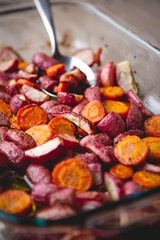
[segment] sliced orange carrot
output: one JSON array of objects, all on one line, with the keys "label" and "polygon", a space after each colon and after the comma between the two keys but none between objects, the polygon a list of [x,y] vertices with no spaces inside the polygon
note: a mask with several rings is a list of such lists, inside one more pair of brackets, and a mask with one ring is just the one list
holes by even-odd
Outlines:
[{"label": "sliced orange carrot", "polygon": [[82,110],[81,114],[88,119],[93,123],[97,123],[102,120],[105,116],[106,114],[105,109],[101,101],[97,100],[92,100],[94,101],[89,102]]},{"label": "sliced orange carrot", "polygon": [[2,100],[0,100],[0,111],[4,113],[8,118],[10,118],[12,114],[11,112],[10,105],[6,103]]},{"label": "sliced orange carrot", "polygon": [[50,67],[46,70],[46,74],[50,77],[57,77],[65,72],[65,64],[57,64],[55,65]]},{"label": "sliced orange carrot", "polygon": [[37,89],[40,89],[40,86],[28,80],[24,79],[18,79],[17,81],[17,85],[21,87],[21,86],[26,85],[30,86]]},{"label": "sliced orange carrot", "polygon": [[45,124],[47,123],[48,119],[47,113],[46,113],[44,109],[39,106],[35,104],[29,104],[31,105],[27,105],[19,110],[17,115],[18,121],[18,123],[23,130],[26,130],[34,126]]},{"label": "sliced orange carrot", "polygon": [[94,62],[97,63],[98,67],[100,64],[100,57],[102,50],[102,49],[103,48],[99,47],[96,52],[95,56],[94,57]]},{"label": "sliced orange carrot", "polygon": [[156,115],[151,117],[146,120],[145,120],[144,124],[144,128],[145,130],[148,134],[149,135],[155,137],[160,137],[160,114],[158,115]]},{"label": "sliced orange carrot", "polygon": [[56,185],[60,185],[66,187],[71,187],[75,189],[77,193],[84,192],[88,190],[92,185],[93,177],[91,172],[87,164],[81,160],[76,158],[72,158],[70,159],[62,162],[57,165],[53,171],[52,174],[53,179]]},{"label": "sliced orange carrot", "polygon": [[78,127],[77,126],[78,133],[82,136],[87,136],[89,134],[87,132],[82,129]]},{"label": "sliced orange carrot", "polygon": [[127,136],[121,139],[116,146],[114,150],[115,155],[119,161],[120,162],[125,165],[129,165],[132,166],[136,165],[145,160],[149,153],[149,148],[145,142],[141,140],[138,136],[128,135]]},{"label": "sliced orange carrot", "polygon": [[107,113],[111,112],[115,112],[119,114],[122,117],[126,117],[128,113],[129,108],[128,107],[127,105],[119,101],[109,100],[105,100],[104,102],[104,106]]},{"label": "sliced orange carrot", "polygon": [[54,134],[53,128],[51,126],[47,125],[43,124],[45,125],[40,125],[29,128],[29,129],[25,132],[32,136],[35,141],[37,145],[41,145],[50,140],[51,140]]},{"label": "sliced orange carrot", "polygon": [[19,130],[21,129],[20,125],[18,124],[18,120],[17,116],[13,116],[15,117],[11,117],[10,120],[10,128],[11,128]]},{"label": "sliced orange carrot", "polygon": [[27,193],[21,190],[9,190],[0,194],[0,209],[8,213],[19,215],[21,215],[25,213],[30,209],[31,209],[32,204],[32,200],[31,196]]},{"label": "sliced orange carrot", "polygon": [[52,127],[54,134],[61,134],[65,133],[75,137],[76,135],[76,128],[74,124],[70,121],[69,120],[64,118],[60,116],[59,117],[55,117],[47,124],[51,127]]},{"label": "sliced orange carrot", "polygon": [[142,139],[148,146],[150,150],[149,157],[154,160],[160,160],[160,137],[147,137]]},{"label": "sliced orange carrot", "polygon": [[116,100],[118,100],[122,98],[124,94],[123,90],[119,87],[117,86],[110,86],[106,87],[102,87],[101,90],[102,97],[105,99]]},{"label": "sliced orange carrot", "polygon": [[142,171],[138,171],[133,174],[133,181],[137,182],[138,183],[144,188],[150,188],[160,186],[160,174],[151,172],[144,170],[140,170]]},{"label": "sliced orange carrot", "polygon": [[131,167],[123,165],[124,164],[116,164],[115,166],[111,167],[109,171],[110,173],[111,174],[116,177],[120,179],[125,180],[131,178],[133,174],[133,169]]},{"label": "sliced orange carrot", "polygon": [[18,65],[18,69],[24,70],[25,68],[29,63],[27,62],[19,62]]},{"label": "sliced orange carrot", "polygon": [[59,85],[54,87],[53,92],[57,93],[60,92],[68,92],[69,88],[69,87],[68,83],[59,83]]}]

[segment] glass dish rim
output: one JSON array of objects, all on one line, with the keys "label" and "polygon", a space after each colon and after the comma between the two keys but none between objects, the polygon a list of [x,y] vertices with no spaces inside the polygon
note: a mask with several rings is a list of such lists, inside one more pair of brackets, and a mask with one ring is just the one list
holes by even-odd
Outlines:
[{"label": "glass dish rim", "polygon": [[[117,201],[113,201],[105,204],[102,206],[95,209],[90,210],[78,213],[72,216],[61,219],[53,220],[48,220],[40,219],[32,217],[28,217],[26,218],[17,216],[7,213],[0,209],[0,221],[6,222],[10,224],[16,224],[28,227],[46,227],[60,225],[81,224],[85,224],[84,220],[88,217],[110,209],[114,209],[128,203],[130,203],[146,197],[160,192],[160,186],[147,190],[145,190],[139,193],[121,199]],[[95,14],[109,23],[120,30],[126,33],[141,44],[142,44],[152,51],[160,57],[160,50],[129,29],[116,21],[101,10],[95,7],[93,3],[89,2],[84,2],[73,0],[65,1],[60,0],[52,2],[51,1],[51,5],[59,6],[62,5],[70,5],[74,6],[79,7]],[[32,10],[35,10],[34,4],[29,4],[29,5],[22,7],[9,10],[5,10],[0,12],[0,16],[13,13]]]}]

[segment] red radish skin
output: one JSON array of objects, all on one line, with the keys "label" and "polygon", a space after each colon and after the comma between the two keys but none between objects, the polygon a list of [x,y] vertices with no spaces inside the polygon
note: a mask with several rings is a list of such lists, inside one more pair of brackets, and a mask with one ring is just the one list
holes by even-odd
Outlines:
[{"label": "red radish skin", "polygon": [[94,142],[96,143],[90,143],[85,146],[88,150],[94,153],[106,164],[110,164],[112,161],[109,156],[109,152],[107,148],[107,147],[102,144],[98,142]]},{"label": "red radish skin", "polygon": [[95,186],[99,186],[103,183],[102,168],[101,164],[99,163],[89,163],[88,166],[90,169],[93,175],[93,183]]},{"label": "red radish skin", "polygon": [[46,101],[49,100],[49,96],[41,91],[38,90],[34,88],[27,85],[23,85],[21,89],[22,91],[22,92],[26,98],[27,99],[31,102],[33,103],[40,104],[41,104]]},{"label": "red radish skin", "polygon": [[58,85],[58,81],[51,78],[51,77],[44,75],[45,76],[41,76],[39,79],[39,82],[41,87],[48,91],[52,90],[54,87]]},{"label": "red radish skin", "polygon": [[36,215],[36,219],[37,218],[48,220],[55,220],[65,218],[76,214],[75,210],[69,206],[67,205],[60,205],[59,203],[59,205],[48,207],[46,207],[37,211]]},{"label": "red radish skin", "polygon": [[5,114],[0,111],[0,126],[4,126],[9,127],[10,123],[9,119]]},{"label": "red radish skin", "polygon": [[8,82],[9,78],[7,74],[4,72],[0,71],[0,87],[5,87]]},{"label": "red radish skin", "polygon": [[99,159],[97,155],[94,153],[89,153],[85,152],[87,153],[82,154],[84,153],[80,154],[77,154],[76,157],[77,158],[83,161],[88,164],[97,163],[99,163]]},{"label": "red radish skin", "polygon": [[101,101],[101,94],[100,87],[96,86],[94,87],[90,87],[86,89],[84,93],[84,97],[88,100],[88,102],[96,100]]},{"label": "red radish skin", "polygon": [[22,62],[23,60],[23,58],[19,55],[20,54],[16,52],[12,47],[8,46],[4,47],[3,47],[0,53],[0,59],[3,61],[12,60],[10,59],[15,59],[15,58]]},{"label": "red radish skin", "polygon": [[28,178],[31,182],[32,184],[45,183],[51,183],[52,181],[51,173],[46,167],[41,164],[38,164],[32,163],[27,167],[26,172],[26,174]]},{"label": "red radish skin", "polygon": [[95,134],[86,136],[82,139],[80,141],[81,146],[84,147],[86,147],[84,146],[90,143],[98,142],[106,146],[108,146],[112,145],[112,141],[111,139],[107,134],[103,133],[99,133]]},{"label": "red radish skin", "polygon": [[18,76],[17,75],[18,79],[24,79],[28,80],[32,82],[35,82],[37,80],[38,76],[37,74],[31,74],[26,72],[22,70],[19,70],[17,74]]},{"label": "red radish skin", "polygon": [[21,147],[17,146],[15,143],[7,141],[5,141],[0,143],[0,149],[6,156],[8,160],[8,161],[13,167],[18,168],[26,167],[26,166],[28,162],[28,161],[25,157],[24,151],[23,151]]},{"label": "red radish skin", "polygon": [[112,61],[107,63],[101,68],[100,74],[101,82],[103,87],[113,86],[114,84],[115,68],[114,64]]},{"label": "red radish skin", "polygon": [[59,62],[55,59],[48,56],[45,53],[39,52],[35,54],[34,55],[32,61],[33,63],[41,69],[45,71],[48,70],[46,69],[57,64],[59,64]]},{"label": "red radish skin", "polygon": [[147,117],[151,117],[152,115],[150,111],[145,107],[139,97],[131,90],[130,90],[125,94],[129,102],[134,104],[142,113],[143,115]]},{"label": "red radish skin", "polygon": [[13,114],[16,115],[20,109],[28,104],[28,102],[23,94],[18,94],[13,97],[12,98],[10,102],[10,107]]},{"label": "red radish skin", "polygon": [[41,145],[26,151],[25,152],[25,156],[31,161],[36,163],[40,163],[45,162],[51,159],[53,159],[59,155],[61,155],[60,154],[62,150],[63,142],[60,138],[57,137]]},{"label": "red radish skin", "polygon": [[18,66],[18,59],[15,58],[15,59],[4,61],[0,63],[0,71],[5,72],[7,72],[16,71]]},{"label": "red radish skin", "polygon": [[125,124],[123,120],[120,116],[120,115],[115,112],[111,112],[109,113],[98,123],[97,127],[100,131],[105,133],[111,137],[112,138],[116,137],[118,134],[122,133],[125,129]]},{"label": "red radish skin", "polygon": [[21,130],[13,129],[9,129],[7,132],[7,136],[9,140],[13,142],[19,146],[23,149],[25,150],[30,149],[36,147],[36,143],[32,137],[28,134]]},{"label": "red radish skin", "polygon": [[130,106],[126,121],[126,125],[128,129],[142,129],[143,123],[143,118],[142,114],[138,108],[133,104],[130,105],[132,106]]},{"label": "red radish skin", "polygon": [[123,187],[124,195],[124,196],[128,196],[141,192],[143,190],[141,185],[140,185],[136,182],[132,181],[129,181],[125,182]]},{"label": "red radish skin", "polygon": [[108,190],[109,194],[114,201],[118,200],[122,198],[124,194],[123,189],[123,182],[119,179],[110,174],[111,173],[105,172],[104,175],[104,183],[107,190]]}]

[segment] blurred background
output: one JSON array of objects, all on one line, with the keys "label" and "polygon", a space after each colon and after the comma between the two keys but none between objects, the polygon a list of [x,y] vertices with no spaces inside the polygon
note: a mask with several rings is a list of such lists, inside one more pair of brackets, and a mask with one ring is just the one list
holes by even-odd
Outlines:
[{"label": "blurred background", "polygon": [[[96,3],[97,7],[119,22],[139,35],[154,46],[160,49],[160,1],[158,0],[102,0],[91,0],[88,2],[92,2]],[[17,8],[25,7],[33,5],[33,0],[0,0],[0,13],[11,10]],[[52,3],[57,0],[51,0]],[[82,0],[82,2],[86,2],[86,0]]]}]

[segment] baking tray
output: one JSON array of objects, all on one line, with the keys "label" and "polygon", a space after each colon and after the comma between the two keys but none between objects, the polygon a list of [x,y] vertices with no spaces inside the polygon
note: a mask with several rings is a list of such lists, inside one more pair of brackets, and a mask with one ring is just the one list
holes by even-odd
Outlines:
[{"label": "baking tray", "polygon": [[[104,2],[104,11],[98,9],[96,1],[62,1],[51,1],[60,51],[65,55],[69,55],[76,50],[80,48],[91,47],[96,50],[99,46],[103,49],[101,61],[102,65],[111,60],[117,63],[126,59],[130,61],[135,79],[139,89],[139,95],[143,101],[144,105],[155,114],[160,114],[160,57],[160,52],[151,45],[135,34],[115,21],[105,13],[106,6]],[[93,237],[98,236],[106,239],[112,237],[116,238],[120,235],[131,231],[140,227],[150,226],[150,229],[157,224],[160,218],[160,214],[158,207],[156,211],[153,211],[152,202],[160,199],[160,186],[141,193],[103,206],[97,209],[81,213],[69,218],[56,221],[48,221],[37,219],[32,219],[19,218],[0,211],[1,227],[2,239],[36,239],[36,236],[41,235],[41,239],[50,239],[49,236],[60,236],[63,232],[67,233],[76,229],[90,230],[94,232]],[[13,4],[4,4],[4,0],[0,10],[0,47],[8,45],[14,47],[22,56],[27,61],[31,61],[33,54],[39,51],[42,51],[49,55],[51,51],[49,39],[45,29],[37,12],[33,5],[32,1],[17,1]],[[145,213],[135,215],[134,219],[125,220],[135,212]]]}]

